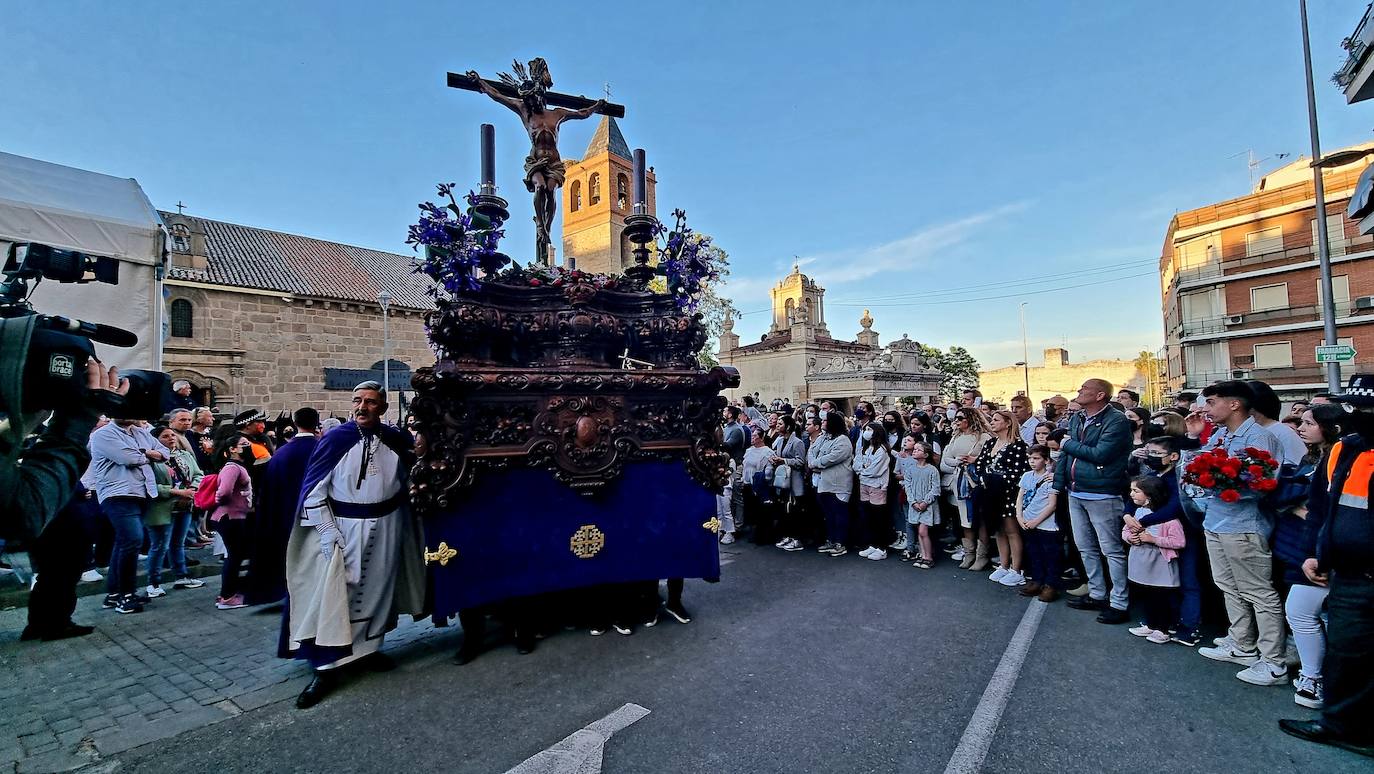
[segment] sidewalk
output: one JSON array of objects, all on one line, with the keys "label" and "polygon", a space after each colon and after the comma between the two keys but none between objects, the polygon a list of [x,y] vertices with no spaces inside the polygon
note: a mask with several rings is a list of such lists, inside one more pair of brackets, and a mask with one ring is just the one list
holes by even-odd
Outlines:
[{"label": "sidewalk", "polygon": [[[212,580],[201,589],[175,590],[149,604],[144,613],[123,616],[100,608],[101,596],[80,598],[74,620],[98,626],[96,632],[86,637],[48,643],[18,641],[28,611],[20,608],[0,611],[0,704],[0,772],[40,772],[72,770],[111,755],[294,697],[303,687],[309,671],[306,663],[275,658],[281,606],[224,611],[213,608],[218,584]],[[387,637],[388,648],[415,642],[438,651],[452,647],[451,639],[428,622],[416,623],[404,618],[400,627]]]},{"label": "sidewalk", "polygon": [[[16,552],[5,555],[16,571],[0,573],[0,610],[27,606],[30,593],[33,572],[28,552]],[[188,567],[188,574],[192,577],[205,578],[211,584],[221,571],[220,559],[211,554],[210,548],[197,549],[187,548],[186,557],[200,561],[199,565]],[[103,595],[107,590],[104,579],[98,581],[78,583],[77,596]],[[137,588],[141,591],[147,583],[147,561],[141,558],[138,563]],[[170,583],[174,576],[168,571],[163,572],[166,582]],[[102,567],[98,571],[103,575],[108,574],[108,568]]]}]

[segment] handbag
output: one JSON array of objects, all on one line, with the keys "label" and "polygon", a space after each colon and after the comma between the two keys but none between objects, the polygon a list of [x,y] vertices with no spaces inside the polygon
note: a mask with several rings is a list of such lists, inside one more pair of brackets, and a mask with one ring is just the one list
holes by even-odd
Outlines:
[{"label": "handbag", "polygon": [[773,474],[773,486],[780,490],[790,490],[791,474],[791,468],[785,464],[779,464],[775,466]]}]

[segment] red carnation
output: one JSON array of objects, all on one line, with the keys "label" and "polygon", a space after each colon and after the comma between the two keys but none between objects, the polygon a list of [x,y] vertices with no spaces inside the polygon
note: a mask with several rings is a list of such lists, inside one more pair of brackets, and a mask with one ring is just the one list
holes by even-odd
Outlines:
[{"label": "red carnation", "polygon": [[1231,459],[1224,462],[1220,465],[1221,470],[1227,475],[1232,477],[1239,476],[1241,469],[1241,463],[1237,460]]},{"label": "red carnation", "polygon": [[1267,492],[1273,491],[1278,488],[1279,482],[1275,479],[1264,479],[1258,482],[1260,491]]},{"label": "red carnation", "polygon": [[1208,472],[1204,472],[1198,476],[1198,485],[1205,487],[1211,487],[1215,485],[1216,481],[1212,473]]},{"label": "red carnation", "polygon": [[1259,478],[1263,478],[1265,475],[1265,469],[1259,465],[1252,464],[1247,468],[1248,472],[1252,477]]},{"label": "red carnation", "polygon": [[1222,501],[1229,503],[1237,502],[1241,496],[1237,490],[1228,488],[1221,491],[1218,496]]},{"label": "red carnation", "polygon": [[538,279],[531,278],[530,283],[530,287],[538,287],[543,283]]}]

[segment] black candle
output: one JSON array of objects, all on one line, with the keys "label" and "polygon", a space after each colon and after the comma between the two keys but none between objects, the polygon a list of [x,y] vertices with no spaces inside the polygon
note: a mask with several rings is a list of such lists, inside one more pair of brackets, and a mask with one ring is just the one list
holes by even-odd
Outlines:
[{"label": "black candle", "polygon": [[634,184],[633,197],[634,213],[639,214],[645,212],[646,194],[646,171],[645,150],[636,148],[633,153],[633,166]]},{"label": "black candle", "polygon": [[493,194],[495,190],[495,171],[494,126],[490,124],[482,124],[480,133],[481,141],[481,178],[480,183],[484,193]]}]

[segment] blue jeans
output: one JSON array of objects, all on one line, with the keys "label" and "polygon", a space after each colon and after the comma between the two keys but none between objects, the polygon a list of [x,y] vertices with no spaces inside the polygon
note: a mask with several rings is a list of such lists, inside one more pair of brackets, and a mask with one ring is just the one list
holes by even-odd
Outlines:
[{"label": "blue jeans", "polygon": [[172,516],[170,543],[170,562],[174,577],[178,579],[187,577],[189,574],[186,563],[186,537],[190,529],[192,515],[189,509],[184,511],[173,511]]},{"label": "blue jeans", "polygon": [[1179,606],[1178,621],[1179,629],[1191,633],[1196,632],[1200,624],[1202,605],[1202,588],[1200,578],[1200,557],[1205,550],[1205,538],[1202,531],[1191,525],[1185,518],[1180,520],[1184,527],[1186,544],[1179,552],[1177,563],[1179,574]]},{"label": "blue jeans", "polygon": [[849,518],[849,503],[841,500],[832,492],[823,492],[817,494],[817,499],[825,518],[826,536],[828,541],[837,545],[843,545],[848,538]]},{"label": "blue jeans", "polygon": [[1064,586],[1061,576],[1062,538],[1058,531],[1031,529],[1023,532],[1031,579],[1043,586],[1048,586],[1056,590],[1062,591]]},{"label": "blue jeans", "polygon": [[159,586],[161,581],[161,570],[168,551],[170,537],[172,528],[170,524],[164,525],[147,525],[146,528],[149,534],[149,548],[147,562],[147,568],[148,582],[150,586]]},{"label": "blue jeans", "polygon": [[100,503],[101,510],[112,525],[115,535],[107,580],[107,593],[113,595],[125,595],[134,593],[136,583],[138,554],[144,535],[143,517],[148,503],[147,498],[127,497],[112,497]]},{"label": "blue jeans", "polygon": [[[1084,499],[1069,495],[1069,506],[1075,542],[1082,554],[1091,598],[1097,601],[1109,601],[1111,607],[1124,611],[1128,608],[1127,551],[1121,537],[1123,522],[1124,503],[1120,497],[1101,499]],[[1111,580],[1110,596],[1108,600],[1107,577]]]}]

